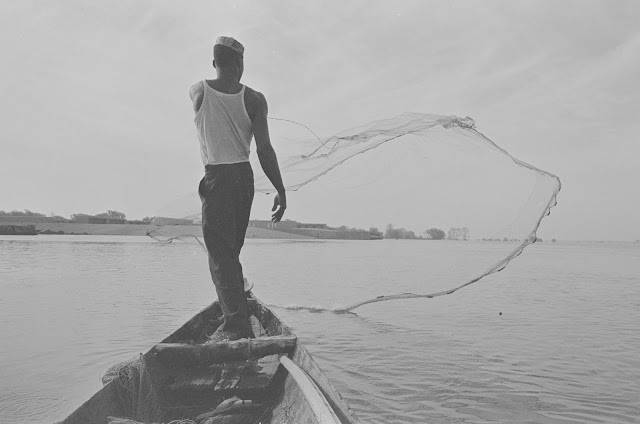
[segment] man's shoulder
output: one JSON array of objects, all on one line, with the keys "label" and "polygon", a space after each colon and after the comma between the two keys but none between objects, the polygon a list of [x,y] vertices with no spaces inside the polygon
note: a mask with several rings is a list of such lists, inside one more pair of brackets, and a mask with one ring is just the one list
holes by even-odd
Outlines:
[{"label": "man's shoulder", "polygon": [[203,81],[199,81],[192,85],[189,89],[189,95],[193,105],[193,109],[196,113],[200,110],[204,97],[204,90]]},{"label": "man's shoulder", "polygon": [[245,98],[261,103],[266,103],[266,99],[263,93],[260,92],[250,87],[245,85]]},{"label": "man's shoulder", "polygon": [[203,84],[202,80],[192,84],[189,88],[189,94],[191,99],[194,100],[197,96],[202,94],[204,90]]},{"label": "man's shoulder", "polygon": [[245,103],[248,113],[252,119],[257,113],[261,112],[266,113],[267,109],[267,104],[265,96],[260,92],[250,87],[245,85]]}]

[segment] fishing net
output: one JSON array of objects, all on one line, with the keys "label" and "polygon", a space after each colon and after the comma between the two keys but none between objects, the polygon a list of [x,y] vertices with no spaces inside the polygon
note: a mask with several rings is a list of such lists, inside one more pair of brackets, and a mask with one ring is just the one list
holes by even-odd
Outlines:
[{"label": "fishing net", "polygon": [[[256,154],[252,153],[256,192],[248,237],[292,236],[296,238],[334,240],[287,251],[286,259],[274,257],[273,268],[288,268],[285,278],[264,268],[252,270],[252,251],[268,247],[247,245],[243,253],[245,269],[258,288],[266,280],[280,296],[273,303],[288,307],[350,311],[364,304],[399,298],[434,297],[452,293],[502,269],[529,245],[535,242],[541,222],[555,204],[561,185],[558,177],[516,158],[479,131],[471,118],[414,113],[406,113],[390,119],[379,120],[326,137],[320,137],[305,125],[283,119],[270,118],[271,136],[279,158],[284,181],[289,191],[287,216],[292,220],[273,225],[268,222],[272,197],[260,194],[274,192],[258,163]],[[190,194],[178,198],[157,212],[160,217],[200,220],[200,205],[195,185]],[[149,234],[160,241],[191,240],[193,246],[199,233],[172,225],[156,225]],[[357,242],[347,242],[342,239],[361,239]]]},{"label": "fishing net", "polygon": [[[248,399],[243,399],[233,394],[233,390],[223,387],[212,390],[204,385],[196,389],[171,390],[171,383],[182,376],[196,373],[203,382],[211,377],[225,382],[225,374],[210,368],[195,369],[163,364],[140,353],[139,357],[112,366],[102,378],[104,387],[60,424],[100,423],[119,424],[212,424],[255,423],[268,412],[264,404]],[[233,373],[233,363],[226,363],[226,372]],[[248,372],[242,377],[249,380],[256,377]],[[236,376],[236,383],[241,379]],[[244,395],[249,396],[245,390]]]}]

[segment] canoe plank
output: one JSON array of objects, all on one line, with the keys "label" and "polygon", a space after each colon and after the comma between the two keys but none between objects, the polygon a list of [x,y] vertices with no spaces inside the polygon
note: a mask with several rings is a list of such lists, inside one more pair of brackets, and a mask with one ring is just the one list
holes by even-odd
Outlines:
[{"label": "canoe plank", "polygon": [[211,364],[242,360],[249,360],[269,355],[291,353],[295,349],[297,338],[292,335],[284,336],[271,336],[225,342],[200,344],[196,345],[184,343],[158,343],[150,350],[149,354],[167,366],[180,367],[198,367],[207,366]]}]

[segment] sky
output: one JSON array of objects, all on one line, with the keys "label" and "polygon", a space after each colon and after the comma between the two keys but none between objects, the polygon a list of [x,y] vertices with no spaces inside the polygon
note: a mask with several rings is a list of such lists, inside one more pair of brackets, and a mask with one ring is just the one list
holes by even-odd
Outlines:
[{"label": "sky", "polygon": [[[302,122],[324,135],[408,111],[474,117],[478,129],[519,158],[558,175],[563,183],[558,205],[542,225],[541,236],[561,239],[640,240],[640,197],[636,182],[640,180],[640,119],[640,3],[633,1],[403,1],[391,2],[205,1],[175,2],[147,1],[69,2],[32,1],[0,3],[0,45],[3,55],[0,79],[1,152],[0,157],[0,210],[27,209],[66,216],[76,212],[97,213],[110,209],[124,211],[130,219],[155,214],[163,205],[196,188],[202,169],[187,88],[194,82],[215,76],[211,63],[212,42],[219,35],[233,35],[246,46],[244,83],[260,90],[268,98],[270,115]],[[314,214],[290,205],[290,218],[330,221],[330,206],[319,206]],[[253,217],[267,219],[268,211],[257,208]],[[392,191],[382,181],[377,188]],[[402,166],[391,162],[390,169]]]}]

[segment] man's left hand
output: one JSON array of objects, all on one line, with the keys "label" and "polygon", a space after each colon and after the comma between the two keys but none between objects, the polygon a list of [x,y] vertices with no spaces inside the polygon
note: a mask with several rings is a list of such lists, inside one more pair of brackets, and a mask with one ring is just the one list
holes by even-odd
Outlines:
[{"label": "man's left hand", "polygon": [[276,223],[281,221],[287,206],[286,201],[286,196],[284,192],[282,193],[278,193],[274,198],[274,203],[272,209],[273,214],[272,215],[272,222]]}]

